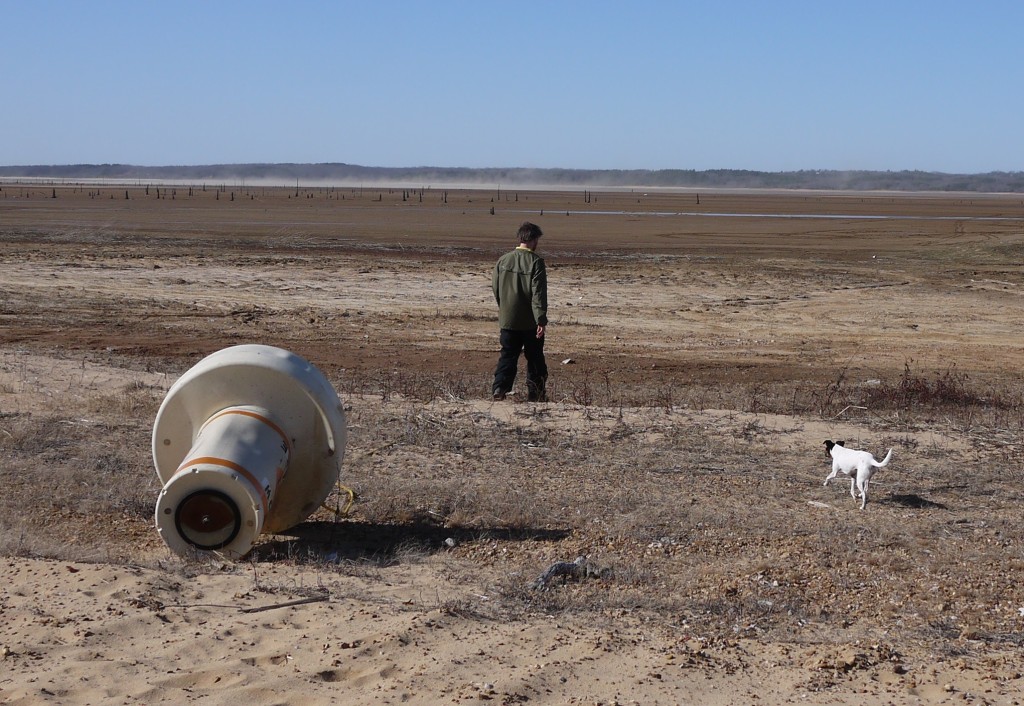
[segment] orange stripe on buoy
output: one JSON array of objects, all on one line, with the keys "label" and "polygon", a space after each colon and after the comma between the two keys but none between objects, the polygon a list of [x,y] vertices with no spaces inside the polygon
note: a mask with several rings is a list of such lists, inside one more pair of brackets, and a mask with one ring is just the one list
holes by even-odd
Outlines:
[{"label": "orange stripe on buoy", "polygon": [[237,414],[250,417],[258,420],[265,424],[275,431],[282,439],[286,445],[287,451],[290,457],[292,450],[291,443],[285,432],[275,423],[266,417],[250,410],[232,409],[227,409],[209,418],[205,424],[209,424],[213,420],[225,415],[233,414]]},{"label": "orange stripe on buoy", "polygon": [[181,472],[185,468],[198,464],[218,465],[229,469],[236,472],[243,477],[258,491],[265,517],[268,512],[268,498],[264,489],[254,474],[250,472],[242,466],[230,460],[214,457],[198,457],[189,460],[181,464],[177,469],[176,474]]}]

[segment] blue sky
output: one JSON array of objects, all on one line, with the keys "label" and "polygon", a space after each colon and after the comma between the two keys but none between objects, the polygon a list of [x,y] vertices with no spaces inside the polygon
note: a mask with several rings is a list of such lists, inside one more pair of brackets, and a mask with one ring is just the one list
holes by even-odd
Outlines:
[{"label": "blue sky", "polygon": [[476,2],[217,1],[0,0],[0,165],[116,163],[163,165],[262,162],[342,162],[372,166],[510,167],[605,169],[820,169],[921,170],[968,173],[1024,170],[1024,1],[1004,0],[968,2],[875,0],[648,2],[558,1]]}]

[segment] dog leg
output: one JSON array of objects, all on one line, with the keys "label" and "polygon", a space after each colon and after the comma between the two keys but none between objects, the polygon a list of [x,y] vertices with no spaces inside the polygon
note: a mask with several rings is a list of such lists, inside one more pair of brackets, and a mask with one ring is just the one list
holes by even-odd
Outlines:
[{"label": "dog leg", "polygon": [[857,472],[857,488],[860,492],[860,509],[864,509],[864,507],[867,503],[867,486],[871,481],[871,475],[865,467],[864,469]]},{"label": "dog leg", "polygon": [[856,500],[857,496],[855,492],[856,482],[856,478],[852,477],[851,478],[851,486],[850,491],[851,497],[855,498]]},{"label": "dog leg", "polygon": [[826,477],[823,485],[827,487],[829,484],[829,482],[837,476],[837,469],[833,469],[830,474]]}]

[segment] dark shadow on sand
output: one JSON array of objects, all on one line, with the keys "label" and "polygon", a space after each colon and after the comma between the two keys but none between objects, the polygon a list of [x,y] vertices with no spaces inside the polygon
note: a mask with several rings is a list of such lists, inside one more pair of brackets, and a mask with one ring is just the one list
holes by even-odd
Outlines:
[{"label": "dark shadow on sand", "polygon": [[345,520],[337,522],[306,522],[272,536],[272,540],[259,543],[250,554],[250,559],[257,561],[274,561],[286,559],[300,563],[345,562],[367,562],[383,566],[395,564],[402,553],[410,552],[433,553],[473,541],[528,541],[557,542],[571,535],[568,529],[498,528],[475,528],[445,527],[437,524],[419,521],[402,524],[380,524]]},{"label": "dark shadow on sand", "polygon": [[879,503],[893,504],[908,508],[917,509],[934,509],[943,510],[948,509],[946,505],[926,499],[916,494],[896,494],[888,497],[879,499]]}]

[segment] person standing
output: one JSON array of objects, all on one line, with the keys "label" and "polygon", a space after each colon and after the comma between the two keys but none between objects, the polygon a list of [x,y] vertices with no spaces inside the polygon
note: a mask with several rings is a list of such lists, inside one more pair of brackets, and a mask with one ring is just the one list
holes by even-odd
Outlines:
[{"label": "person standing", "polygon": [[501,257],[495,265],[492,277],[492,289],[498,306],[501,350],[492,387],[493,400],[503,400],[511,390],[516,376],[520,353],[524,353],[527,367],[526,381],[528,401],[545,401],[548,372],[544,354],[544,338],[547,325],[547,280],[545,262],[536,252],[539,240],[543,234],[539,226],[525,221],[518,230],[519,245]]}]

